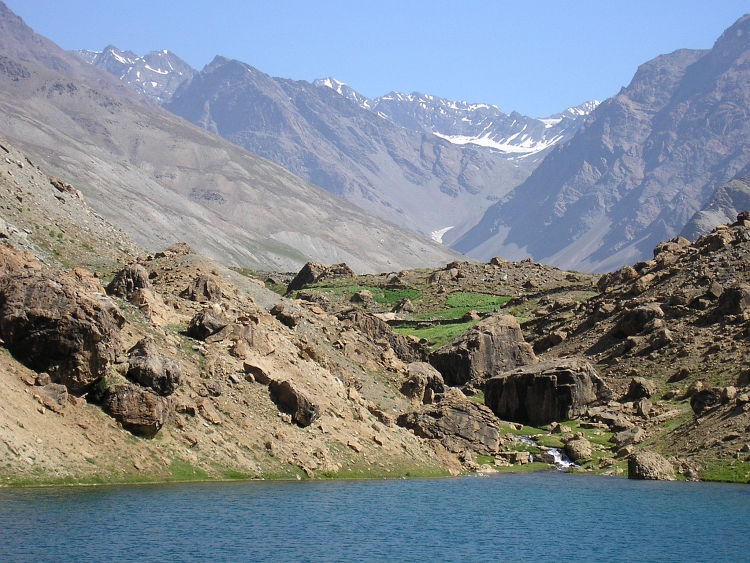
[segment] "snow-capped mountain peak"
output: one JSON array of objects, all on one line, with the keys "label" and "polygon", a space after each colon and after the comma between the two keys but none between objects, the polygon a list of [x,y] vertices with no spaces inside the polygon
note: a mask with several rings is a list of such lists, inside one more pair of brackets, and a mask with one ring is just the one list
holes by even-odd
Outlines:
[{"label": "snow-capped mountain peak", "polygon": [[73,52],[89,63],[104,69],[121,79],[143,95],[149,98],[157,104],[162,104],[169,100],[179,84],[194,75],[196,71],[180,58],[167,50],[153,51],[141,57],[131,51],[122,51],[110,45],[100,52],[82,50]]}]

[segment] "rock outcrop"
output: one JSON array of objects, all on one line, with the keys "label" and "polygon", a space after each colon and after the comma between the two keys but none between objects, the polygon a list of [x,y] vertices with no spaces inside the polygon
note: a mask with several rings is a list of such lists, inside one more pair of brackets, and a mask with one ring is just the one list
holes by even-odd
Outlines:
[{"label": "rock outcrop", "polygon": [[229,324],[229,322],[221,315],[207,309],[200,312],[193,317],[188,325],[187,332],[188,336],[200,340],[204,340],[212,335],[217,333]]},{"label": "rock outcrop", "polygon": [[353,278],[357,275],[347,264],[343,263],[328,266],[314,262],[307,262],[287,287],[287,294],[300,289],[308,285],[315,283],[337,279]]},{"label": "rock outcrop", "polygon": [[426,361],[429,355],[429,349],[424,345],[394,332],[388,324],[380,319],[370,314],[359,312],[354,312],[341,317],[343,321],[351,326],[374,342],[386,340],[395,354],[401,361],[409,363]]},{"label": "rock outcrop", "polygon": [[413,430],[416,435],[426,438],[439,440],[450,452],[459,453],[468,449],[478,453],[487,455],[496,453],[499,446],[499,428],[497,419],[488,408],[460,398],[446,398],[435,404],[424,406],[417,411],[404,414],[398,417],[397,425]]},{"label": "rock outcrop", "polygon": [[291,382],[287,380],[281,381],[271,380],[269,384],[269,390],[272,400],[276,403],[280,410],[290,415],[295,423],[302,427],[306,427],[313,423],[321,414],[320,409],[307,394]]},{"label": "rock outcrop", "polygon": [[533,365],[519,368],[488,380],[486,384],[485,403],[500,419],[538,426],[576,418],[585,412],[588,406],[600,399],[609,398],[609,389],[590,363],[583,359],[570,358],[550,360]]},{"label": "rock outcrop", "polygon": [[131,264],[117,272],[113,280],[106,288],[107,293],[124,299],[130,301],[138,290],[147,289],[152,288],[149,278],[149,274],[145,267],[140,264]]},{"label": "rock outcrop", "polygon": [[407,379],[402,385],[400,390],[407,397],[418,402],[428,404],[432,402],[436,394],[443,393],[445,388],[442,376],[434,367],[427,363],[423,362],[414,362],[407,365]]},{"label": "rock outcrop", "polygon": [[654,452],[643,450],[631,454],[628,459],[628,478],[638,480],[675,480],[674,468],[671,463],[662,456]]},{"label": "rock outcrop", "polygon": [[509,371],[516,367],[534,364],[538,361],[531,346],[525,340],[517,320],[514,316],[497,314],[488,317],[464,333],[449,344],[439,349],[430,356],[430,362],[442,375],[448,385],[462,385],[470,382],[474,385],[481,386],[490,378],[500,373]]},{"label": "rock outcrop", "polygon": [[53,276],[43,273],[30,273],[0,277],[0,333],[7,347],[15,357],[34,370],[49,373],[53,381],[65,385],[72,393],[82,393],[94,382],[104,376],[121,349],[120,332],[122,317],[111,299],[84,291],[65,275]]},{"label": "rock outcrop", "polygon": [[149,438],[154,437],[166,422],[169,410],[167,400],[147,390],[133,384],[119,384],[111,386],[106,390],[103,401],[103,406],[105,410],[133,434]]},{"label": "rock outcrop", "polygon": [[181,371],[179,365],[176,361],[166,357],[160,353],[152,337],[145,337],[129,350],[129,355],[127,377],[137,382],[141,385],[152,389],[162,396],[167,396],[173,393],[179,384],[181,377]]}]

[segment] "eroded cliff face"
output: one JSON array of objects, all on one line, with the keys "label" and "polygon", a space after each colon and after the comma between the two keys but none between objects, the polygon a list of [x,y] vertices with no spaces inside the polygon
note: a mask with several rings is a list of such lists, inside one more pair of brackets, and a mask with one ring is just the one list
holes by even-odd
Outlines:
[{"label": "eroded cliff face", "polygon": [[750,157],[744,148],[750,135],[747,109],[750,104],[746,62],[750,56],[750,18],[744,16],[723,34],[710,51],[681,50],[657,58],[641,66],[628,87],[593,110],[586,123],[566,146],[554,149],[527,181],[487,211],[483,219],[452,246],[482,260],[496,254],[515,259],[527,256],[562,267],[604,272],[646,258],[658,242],[674,237],[717,190],[748,166]]}]

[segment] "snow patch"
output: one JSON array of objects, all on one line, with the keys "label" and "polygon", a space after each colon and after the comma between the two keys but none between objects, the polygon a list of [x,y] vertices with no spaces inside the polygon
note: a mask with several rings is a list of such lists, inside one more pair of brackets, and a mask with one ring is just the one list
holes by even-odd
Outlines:
[{"label": "snow patch", "polygon": [[430,235],[431,239],[440,244],[442,244],[442,237],[455,226],[450,226],[448,227],[431,232]]}]

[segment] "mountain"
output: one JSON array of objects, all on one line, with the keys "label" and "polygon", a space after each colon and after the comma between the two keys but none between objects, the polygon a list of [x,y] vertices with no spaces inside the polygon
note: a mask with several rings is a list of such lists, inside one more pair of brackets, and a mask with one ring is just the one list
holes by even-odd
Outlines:
[{"label": "mountain", "polygon": [[148,250],[155,251],[175,241],[186,241],[196,250],[228,264],[251,268],[296,269],[309,260],[327,263],[346,262],[357,271],[381,271],[443,263],[457,258],[457,253],[376,218],[293,175],[283,169],[155,106],[110,74],[65,51],[29,29],[21,20],[0,2],[0,133],[37,163],[81,191],[92,208]]},{"label": "mountain", "polygon": [[[742,211],[750,209],[750,178],[744,177],[738,177],[716,190],[711,198],[690,220],[681,231],[680,235],[692,241],[707,234],[718,225],[729,223]],[[742,176],[746,174],[743,170]]]},{"label": "mountain", "polygon": [[563,267],[589,271],[606,271],[627,263],[649,258],[654,244],[677,235],[695,213],[707,203],[717,189],[742,172],[750,162],[750,17],[744,16],[727,30],[710,50],[682,50],[658,57],[640,67],[628,87],[598,106],[567,145],[556,147],[525,182],[490,208],[475,226],[465,229],[452,246],[477,258],[499,255],[514,259],[526,257]]},{"label": "mountain", "polygon": [[282,166],[293,173],[361,207],[369,212],[424,235],[450,227],[482,212],[491,202],[525,179],[529,171],[497,154],[471,147],[459,147],[432,134],[410,130],[388,121],[331,88],[300,81],[273,78],[240,61],[217,57],[210,65],[181,85],[164,108]]},{"label": "mountain", "polygon": [[514,159],[528,159],[537,162],[542,159],[546,151],[554,145],[568,141],[583,123],[583,119],[599,104],[595,100],[543,119],[530,118],[515,112],[507,115],[494,106],[483,104],[468,104],[464,102],[454,102],[433,96],[416,93],[408,95],[392,93],[373,100],[372,110],[393,122],[408,128],[432,133],[448,140],[453,144],[479,146],[491,149]]},{"label": "mountain", "polygon": [[161,105],[169,100],[178,86],[185,80],[193,76],[196,71],[185,62],[174,54],[166,50],[152,51],[141,57],[130,51],[123,52],[111,45],[100,52],[82,50],[72,51],[88,63],[103,69],[115,76],[155,103]]}]

